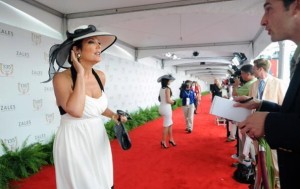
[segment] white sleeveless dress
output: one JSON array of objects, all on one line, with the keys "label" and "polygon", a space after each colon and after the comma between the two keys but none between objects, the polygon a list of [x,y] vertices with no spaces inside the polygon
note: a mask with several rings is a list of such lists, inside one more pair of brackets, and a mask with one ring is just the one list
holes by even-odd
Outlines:
[{"label": "white sleeveless dress", "polygon": [[172,125],[173,124],[172,117],[172,109],[171,104],[167,103],[166,100],[166,96],[165,94],[166,88],[161,88],[159,94],[161,102],[160,100],[160,102],[159,111],[160,115],[164,116],[163,127],[168,127]]},{"label": "white sleeveless dress", "polygon": [[53,148],[57,189],[110,189],[113,185],[113,171],[112,156],[109,138],[108,137],[101,117],[108,105],[107,98],[103,91],[101,98],[97,99],[87,96],[86,96],[83,116],[80,118],[75,118],[68,114],[61,115],[61,123],[56,134]]}]

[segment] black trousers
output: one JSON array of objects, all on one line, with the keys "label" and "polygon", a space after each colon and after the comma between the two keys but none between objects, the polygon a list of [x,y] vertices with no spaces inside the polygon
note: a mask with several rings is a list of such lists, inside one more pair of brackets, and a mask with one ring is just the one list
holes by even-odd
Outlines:
[{"label": "black trousers", "polygon": [[240,140],[239,142],[240,138],[239,140],[238,128],[237,130],[236,133],[236,137],[237,141],[236,139],[237,143],[236,145],[237,151],[237,156],[239,156],[239,146]]},{"label": "black trousers", "polygon": [[229,124],[229,120],[226,119],[226,130],[227,134],[226,132],[226,138],[230,136]]}]

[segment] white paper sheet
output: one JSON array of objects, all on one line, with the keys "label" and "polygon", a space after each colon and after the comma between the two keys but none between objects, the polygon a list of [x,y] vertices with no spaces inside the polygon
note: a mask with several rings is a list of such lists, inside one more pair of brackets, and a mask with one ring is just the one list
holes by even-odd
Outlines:
[{"label": "white paper sheet", "polygon": [[235,101],[224,98],[218,97],[220,96],[215,96],[211,106],[210,113],[211,114],[224,118],[235,121],[240,122],[244,121],[251,113],[251,110],[246,109],[241,107],[236,107],[232,106],[236,103]]}]

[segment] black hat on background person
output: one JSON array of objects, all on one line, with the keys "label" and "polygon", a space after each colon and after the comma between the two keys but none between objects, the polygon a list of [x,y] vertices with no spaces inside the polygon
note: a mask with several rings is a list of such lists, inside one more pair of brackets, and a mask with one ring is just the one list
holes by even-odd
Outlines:
[{"label": "black hat on background person", "polygon": [[167,75],[164,75],[158,78],[157,81],[158,82],[160,82],[164,79],[171,80],[172,81],[176,79],[170,74],[165,74]]},{"label": "black hat on background person", "polygon": [[[74,43],[81,40],[86,38],[95,36],[99,36],[99,37],[101,44],[101,49],[102,47],[101,53],[107,49],[114,44],[117,39],[115,35],[105,32],[97,30],[97,28],[93,25],[82,25],[69,32],[68,30],[66,33],[67,38],[63,43],[59,44],[56,44],[51,47],[49,53],[49,61],[50,65],[48,73],[49,73],[49,78],[48,80],[43,82],[44,83],[51,81],[54,75],[60,68],[64,68],[66,69],[70,67],[71,67],[71,60],[69,56],[72,47]],[[58,69],[56,70],[53,63],[57,63]]]}]

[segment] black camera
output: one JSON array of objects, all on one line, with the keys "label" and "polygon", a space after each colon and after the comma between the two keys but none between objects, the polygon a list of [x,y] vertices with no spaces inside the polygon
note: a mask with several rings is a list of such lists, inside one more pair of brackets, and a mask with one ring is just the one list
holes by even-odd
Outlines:
[{"label": "black camera", "polygon": [[244,83],[243,79],[239,76],[241,76],[241,70],[240,70],[236,67],[238,66],[232,65],[232,68],[234,72],[232,73],[231,74],[229,79],[227,80],[230,82],[228,82],[230,85],[234,83],[236,81],[233,81],[237,78],[239,78],[241,83]]}]

